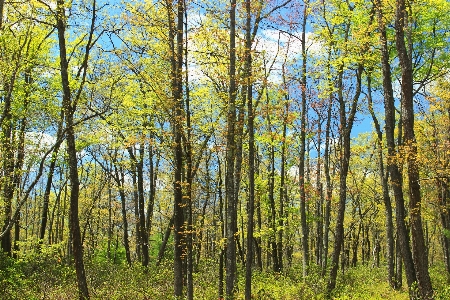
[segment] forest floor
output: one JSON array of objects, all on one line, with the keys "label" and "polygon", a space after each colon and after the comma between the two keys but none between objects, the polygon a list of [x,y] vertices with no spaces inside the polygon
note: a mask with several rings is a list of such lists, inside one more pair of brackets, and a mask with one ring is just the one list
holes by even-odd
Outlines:
[{"label": "forest floor", "polygon": [[[4,300],[15,299],[77,299],[77,291],[75,270],[63,263],[56,257],[41,255],[30,259],[11,260],[3,256],[0,260],[0,292],[0,299]],[[173,277],[171,264],[168,260],[158,267],[151,264],[147,270],[137,265],[130,267],[123,264],[113,264],[105,260],[87,260],[86,265],[86,271],[91,299],[163,299],[168,300],[173,298]],[[253,275],[252,293],[256,299],[325,299],[326,280],[312,269],[305,281],[301,277],[301,264],[293,264],[287,273],[283,274],[255,271]],[[409,299],[406,286],[397,291],[388,286],[386,278],[386,268],[361,265],[339,273],[337,284],[332,299]],[[218,273],[217,260],[210,259],[202,262],[194,276],[194,299],[218,299]],[[444,268],[438,267],[432,267],[430,272],[437,295],[436,299],[450,299],[450,287],[447,283],[448,278]],[[239,275],[237,299],[244,299],[244,273],[241,268]]]}]

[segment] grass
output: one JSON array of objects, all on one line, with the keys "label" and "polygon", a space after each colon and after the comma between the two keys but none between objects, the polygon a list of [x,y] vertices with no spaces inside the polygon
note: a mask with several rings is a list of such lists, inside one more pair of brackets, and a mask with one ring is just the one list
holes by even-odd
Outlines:
[{"label": "grass", "polygon": [[[161,299],[168,300],[172,299],[173,283],[172,265],[168,261],[158,267],[153,265],[146,269],[136,265],[129,267],[123,264],[116,264],[104,260],[86,262],[86,271],[91,299]],[[5,257],[0,257],[0,290],[6,291],[0,298],[5,300],[14,299],[77,299],[76,275],[74,269],[60,262],[56,257],[42,255],[31,260],[24,260],[14,261]],[[274,300],[291,299],[325,299],[326,280],[319,275],[319,270],[312,269],[309,276],[303,281],[300,265],[295,265],[285,274],[254,271],[252,281],[252,293],[254,299]],[[409,299],[407,288],[403,288],[398,291],[393,290],[388,286],[386,278],[386,270],[382,268],[372,268],[368,266],[358,266],[339,274],[335,291],[332,295],[333,299]],[[194,294],[196,299],[218,299],[217,260],[210,259],[203,261],[199,268],[200,272],[194,274]],[[450,290],[445,270],[441,265],[430,269],[433,284],[437,291],[436,299],[450,299]],[[241,268],[238,273],[238,279],[236,299],[244,299],[244,289],[245,283],[244,272]]]}]

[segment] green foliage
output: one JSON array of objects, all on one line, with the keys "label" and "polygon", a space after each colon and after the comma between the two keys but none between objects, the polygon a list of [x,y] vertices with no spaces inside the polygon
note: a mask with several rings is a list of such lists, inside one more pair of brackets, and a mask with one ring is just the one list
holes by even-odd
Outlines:
[{"label": "green foliage", "polygon": [[[7,292],[1,299],[73,299],[77,297],[76,277],[74,268],[63,263],[59,259],[57,247],[43,247],[42,254],[15,261],[2,255],[0,262],[0,288]],[[160,266],[156,267],[153,261],[147,269],[137,263],[129,267],[125,264],[116,264],[112,261],[95,258],[86,262],[86,273],[92,299],[172,299],[173,290],[173,274],[171,261],[165,259]],[[307,278],[302,278],[301,265],[297,261],[285,274],[275,273],[265,270],[261,272],[254,270],[252,280],[252,292],[254,299],[275,300],[290,299],[294,300],[309,299],[325,299],[326,279],[321,276],[321,269],[312,263]],[[338,277],[337,286],[331,299],[409,299],[407,288],[396,291],[390,288],[386,280],[386,268],[373,268],[369,266],[359,266],[355,268],[346,269],[344,274],[340,273]],[[218,267],[217,258],[206,258],[200,261],[199,272],[194,273],[194,299],[217,299],[217,289],[218,285],[217,276]],[[448,299],[450,292],[447,275],[443,270],[443,266],[433,267],[430,271],[436,293],[436,299]],[[238,279],[236,299],[244,299],[244,273],[241,268],[238,272]]]},{"label": "green foliage", "polygon": [[107,244],[105,241],[102,245],[95,249],[93,258],[92,259],[93,262],[98,264],[102,264],[107,262],[111,262],[113,264],[126,264],[126,256],[125,249],[122,244],[118,245],[118,247],[113,243],[111,243],[110,251],[109,255],[111,256],[109,258],[108,255],[108,251]]},{"label": "green foliage", "polygon": [[41,299],[45,298],[56,299],[61,299],[61,294],[53,294],[59,290],[63,293],[67,289],[73,289],[74,293],[66,295],[65,293],[63,298],[77,297],[75,270],[63,263],[60,257],[60,245],[47,246],[43,245],[40,254],[36,249],[32,251],[28,251],[25,257],[15,260],[10,258],[1,253],[0,256],[0,289],[5,292],[1,299]]},{"label": "green foliage", "polygon": [[435,299],[442,299],[442,300],[446,299],[450,299],[450,275],[448,272],[444,271],[445,269],[444,265],[440,264],[439,265],[431,267],[430,270],[430,276],[432,280],[434,289],[435,291]]},{"label": "green foliage", "polygon": [[390,288],[386,279],[386,268],[372,268],[369,266],[359,266],[357,267],[346,270],[344,274],[340,274],[337,279],[337,286],[333,294],[336,299],[383,299],[409,299],[407,290],[403,288],[399,291],[396,291]]}]

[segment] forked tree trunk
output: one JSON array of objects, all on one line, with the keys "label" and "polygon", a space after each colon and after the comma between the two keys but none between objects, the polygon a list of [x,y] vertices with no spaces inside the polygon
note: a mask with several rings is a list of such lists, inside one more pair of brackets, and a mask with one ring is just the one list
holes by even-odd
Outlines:
[{"label": "forked tree trunk", "polygon": [[363,66],[359,64],[356,74],[356,85],[354,94],[352,99],[350,112],[347,112],[346,107],[346,103],[343,96],[343,66],[340,67],[338,78],[338,91],[339,111],[341,131],[341,145],[342,145],[340,157],[339,203],[336,221],[335,238],[335,243],[332,255],[332,263],[327,290],[327,294],[330,295],[336,284],[336,280],[339,263],[339,258],[341,250],[344,245],[344,220],[347,195],[347,184],[346,184],[349,166],[351,152],[350,149],[350,136],[353,125],[359,99],[361,92],[361,78],[363,70]]},{"label": "forked tree trunk", "polygon": [[[395,125],[395,112],[391,73],[391,69],[389,61],[389,55],[387,43],[387,37],[385,25],[381,22],[379,26],[381,37],[382,70],[383,74],[384,109],[385,111],[385,132],[388,156],[387,165],[387,170],[389,173],[390,184],[393,191],[396,207],[397,242],[397,246],[400,250],[402,255],[405,268],[407,282],[409,288],[416,280],[414,266],[411,251],[409,244],[409,235],[405,223],[406,213],[402,188],[403,184],[402,176],[400,172],[400,168],[396,160],[392,159],[396,156],[396,149],[394,133]],[[383,19],[381,4],[378,0],[376,7],[377,11],[378,19]]]},{"label": "forked tree trunk", "polygon": [[404,133],[404,145],[407,152],[406,159],[408,168],[409,194],[410,222],[411,226],[412,246],[412,253],[419,291],[422,299],[433,299],[433,291],[428,269],[428,257],[426,252],[421,215],[421,199],[419,178],[419,168],[417,158],[417,148],[414,130],[413,85],[412,54],[408,52],[405,42],[404,26],[407,26],[409,18],[406,12],[406,7],[405,0],[396,0],[395,28],[396,44],[401,70],[402,112],[402,118]]}]

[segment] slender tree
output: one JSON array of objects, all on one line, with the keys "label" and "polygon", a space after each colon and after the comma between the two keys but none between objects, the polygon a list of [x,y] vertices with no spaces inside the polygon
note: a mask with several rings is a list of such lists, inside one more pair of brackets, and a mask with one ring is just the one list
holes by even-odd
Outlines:
[{"label": "slender tree", "polygon": [[83,248],[79,222],[78,208],[79,196],[79,184],[77,153],[75,142],[75,130],[74,115],[81,96],[83,87],[86,81],[90,52],[95,42],[94,37],[95,24],[97,16],[97,11],[96,0],[93,1],[91,22],[81,66],[77,74],[80,84],[78,89],[75,94],[72,94],[69,78],[69,64],[67,50],[65,33],[67,28],[66,9],[66,4],[64,0],[58,0],[56,11],[56,26],[58,34],[58,38],[60,65],[60,71],[63,95],[62,106],[64,112],[65,130],[69,169],[69,176],[71,184],[70,197],[70,212],[69,216],[70,232],[72,237],[73,249],[72,247],[77,277],[79,295],[80,299],[89,299],[89,294],[86,279],[83,257]]},{"label": "slender tree", "polygon": [[227,211],[227,217],[226,222],[227,230],[226,239],[227,237],[226,260],[226,299],[234,299],[236,279],[236,238],[235,234],[237,230],[237,205],[235,197],[236,193],[235,188],[235,156],[236,152],[235,135],[236,111],[236,98],[237,94],[236,81],[236,0],[231,0],[231,4],[229,13],[230,19],[229,48],[230,57],[229,70],[229,96],[227,113],[226,158],[226,171],[225,180]]}]

